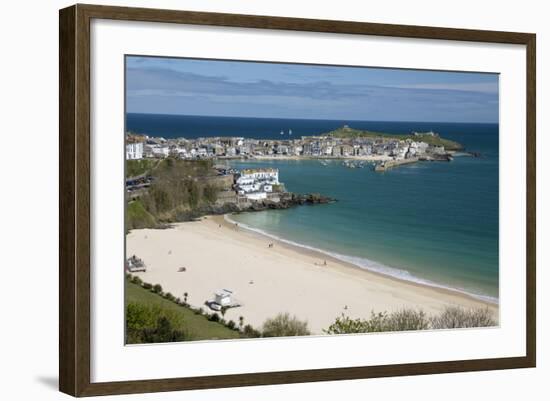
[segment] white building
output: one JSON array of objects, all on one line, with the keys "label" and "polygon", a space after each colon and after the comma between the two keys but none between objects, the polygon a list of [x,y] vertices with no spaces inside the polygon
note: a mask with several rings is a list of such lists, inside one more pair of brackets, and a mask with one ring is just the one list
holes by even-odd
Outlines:
[{"label": "white building", "polygon": [[129,160],[138,160],[143,158],[143,143],[141,142],[136,142],[134,143],[130,143],[126,144],[126,159]]},{"label": "white building", "polygon": [[223,306],[227,306],[231,305],[232,302],[231,297],[233,294],[233,292],[229,290],[225,289],[218,291],[214,293],[214,303],[215,303],[223,307]]},{"label": "white building", "polygon": [[279,182],[278,169],[268,168],[263,168],[259,169],[243,169],[236,181],[237,191],[239,195],[244,195],[247,199],[257,201],[267,199],[267,193],[273,192],[273,186],[281,184]]},{"label": "white building", "polygon": [[170,152],[170,150],[168,146],[154,145],[152,146],[151,147],[152,154],[154,157],[161,158],[165,158],[169,156]]},{"label": "white building", "polygon": [[264,200],[267,199],[267,193],[265,192],[250,192],[252,193],[248,193],[245,195],[247,199],[256,201],[260,200]]},{"label": "white building", "polygon": [[237,184],[240,185],[240,183],[248,183],[252,182],[269,183],[275,185],[279,184],[279,173],[278,169],[268,168],[260,168],[256,169],[246,169],[242,170],[240,176],[237,180]]}]

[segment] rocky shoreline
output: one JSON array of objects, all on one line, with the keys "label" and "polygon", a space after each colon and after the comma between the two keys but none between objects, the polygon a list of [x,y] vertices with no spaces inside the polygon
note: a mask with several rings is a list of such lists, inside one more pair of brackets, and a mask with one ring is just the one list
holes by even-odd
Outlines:
[{"label": "rocky shoreline", "polygon": [[175,222],[193,221],[207,215],[222,215],[230,213],[235,213],[254,212],[268,210],[280,210],[287,209],[298,206],[309,205],[318,205],[334,203],[336,199],[315,193],[305,194],[287,193],[279,201],[265,200],[254,201],[241,205],[234,203],[226,203],[222,205],[218,205],[214,204],[200,207],[196,209],[178,213],[176,216]]}]

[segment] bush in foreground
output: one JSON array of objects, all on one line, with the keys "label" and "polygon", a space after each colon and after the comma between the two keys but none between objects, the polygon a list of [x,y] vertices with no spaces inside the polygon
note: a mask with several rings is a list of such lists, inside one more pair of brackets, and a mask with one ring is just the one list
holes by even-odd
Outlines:
[{"label": "bush in foreground", "polygon": [[172,311],[166,310],[156,305],[147,305],[136,303],[129,303],[126,307],[126,342],[131,344],[140,343],[154,343],[165,342],[182,341],[190,339],[188,335],[183,331],[176,328],[181,327],[183,322],[181,316]]},{"label": "bush in foreground", "polygon": [[327,329],[323,331],[327,334],[344,334],[378,332],[389,332],[415,330],[484,327],[496,326],[497,322],[493,317],[491,312],[488,308],[472,309],[466,309],[454,306],[450,306],[445,308],[441,314],[429,317],[422,310],[404,309],[391,313],[376,313],[372,312],[370,319],[353,319],[343,314],[335,320],[335,322]]},{"label": "bush in foreground", "polygon": [[243,335],[248,338],[260,338],[262,333],[258,330],[254,329],[250,324],[248,324],[244,326],[242,330]]},{"label": "bush in foreground", "polygon": [[389,315],[387,321],[387,331],[396,331],[419,330],[424,330],[430,328],[430,322],[428,316],[421,310],[407,309],[403,309]]},{"label": "bush in foreground", "polygon": [[464,328],[487,327],[496,326],[497,323],[492,314],[488,308],[470,309],[466,309],[454,306],[449,306],[441,314],[431,318],[431,328],[438,329]]},{"label": "bush in foreground", "polygon": [[160,317],[157,321],[156,326],[152,328],[146,328],[141,331],[141,338],[143,343],[155,343],[186,341],[188,337],[184,331],[173,328],[173,325],[169,319],[165,317]]},{"label": "bush in foreground", "polygon": [[287,313],[283,313],[265,321],[262,328],[262,336],[265,337],[297,336],[302,336],[310,334],[306,321],[301,321],[294,316],[292,317]]}]

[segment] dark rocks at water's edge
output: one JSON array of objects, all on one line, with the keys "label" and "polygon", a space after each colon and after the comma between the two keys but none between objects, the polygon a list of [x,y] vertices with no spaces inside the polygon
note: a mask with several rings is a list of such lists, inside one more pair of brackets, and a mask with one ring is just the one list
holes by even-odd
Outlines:
[{"label": "dark rocks at water's edge", "polygon": [[289,193],[276,202],[268,199],[248,202],[243,204],[230,203],[226,203],[222,205],[209,205],[200,207],[196,209],[178,213],[176,217],[176,221],[181,222],[195,220],[206,215],[222,215],[231,213],[252,212],[268,210],[281,210],[303,205],[316,205],[333,203],[337,200],[320,194],[299,194]]},{"label": "dark rocks at water's edge", "polygon": [[316,204],[325,204],[332,203],[336,202],[336,199],[322,195],[317,193],[311,194],[291,194],[290,206],[299,205],[303,205],[307,204],[311,205]]},{"label": "dark rocks at water's edge", "polygon": [[277,201],[265,200],[261,201],[257,201],[240,211],[260,211],[270,209],[287,209],[295,206],[304,205],[326,204],[335,202],[335,199],[318,194],[297,194],[291,193]]}]

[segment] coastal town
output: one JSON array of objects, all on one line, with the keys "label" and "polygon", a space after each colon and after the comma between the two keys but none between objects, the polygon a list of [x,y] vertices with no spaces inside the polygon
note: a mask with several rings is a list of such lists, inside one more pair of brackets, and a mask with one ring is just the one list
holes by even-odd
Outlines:
[{"label": "coastal town", "polygon": [[[126,137],[126,160],[131,161],[147,160],[152,161],[160,161],[167,158],[186,161],[197,161],[204,160],[212,162],[211,174],[205,175],[204,179],[217,189],[216,203],[220,206],[231,204],[241,210],[260,205],[272,207],[287,207],[304,202],[325,203],[326,199],[308,197],[304,198],[294,197],[285,190],[284,184],[279,181],[279,170],[274,168],[258,168],[239,171],[230,168],[222,162],[227,160],[242,159],[251,161],[317,159],[321,165],[327,165],[329,160],[340,160],[343,166],[349,168],[363,168],[368,166],[378,173],[397,166],[424,161],[451,161],[456,151],[462,149],[461,144],[443,139],[436,132],[414,132],[409,135],[394,135],[355,130],[346,125],[327,134],[312,136],[302,136],[293,140],[291,131],[281,133],[281,139],[258,139],[239,137],[211,137],[191,139],[182,138],[168,139],[128,133]],[[133,199],[149,187],[153,178],[143,174],[136,177],[128,176],[126,182],[127,191]]]},{"label": "coastal town", "polygon": [[[258,139],[239,137],[211,137],[191,139],[179,138],[174,139],[128,134],[126,144],[126,159],[131,160],[146,158],[165,158],[170,156],[188,160],[197,159],[301,159],[345,159],[375,162],[379,172],[390,166],[419,161],[443,160],[448,161],[452,160],[452,152],[462,149],[459,144],[441,139],[436,132],[414,132],[409,135],[396,135],[371,133],[355,130],[346,125],[339,129],[327,134],[292,138],[292,132],[281,132],[281,139]],[[356,167],[358,165],[347,162],[348,166]]]}]

